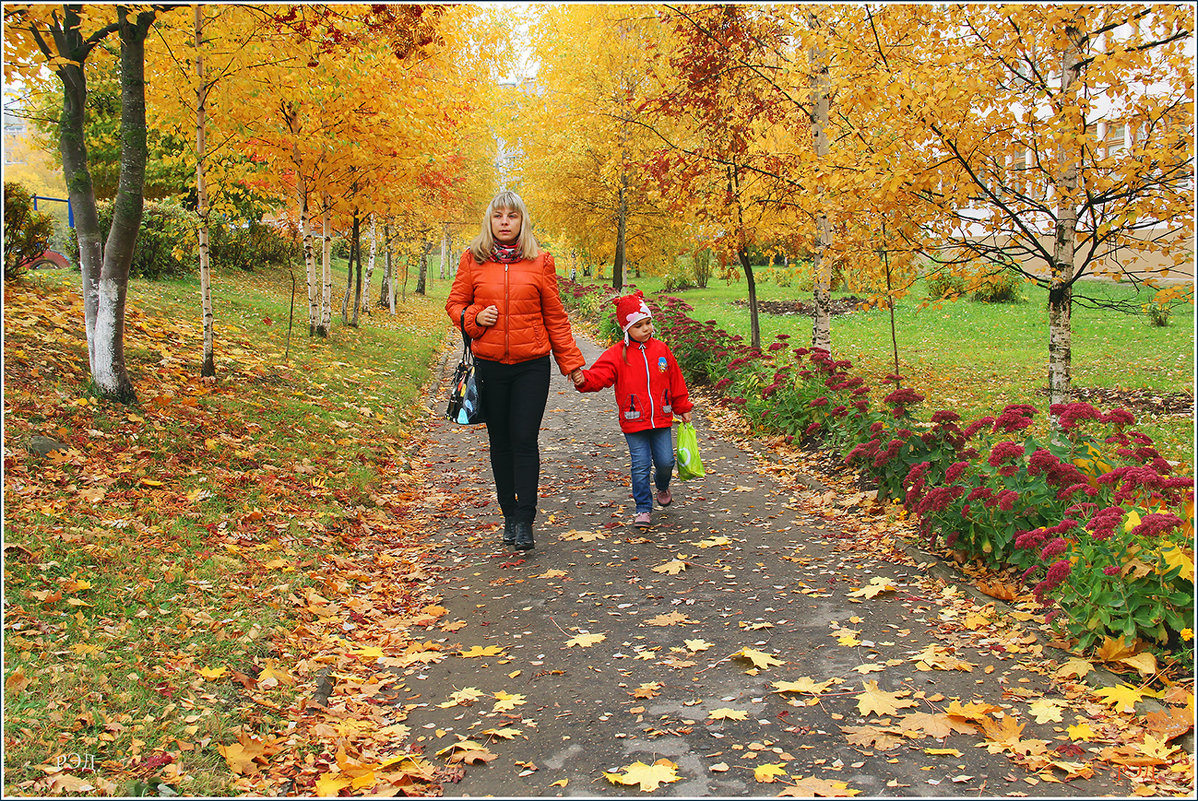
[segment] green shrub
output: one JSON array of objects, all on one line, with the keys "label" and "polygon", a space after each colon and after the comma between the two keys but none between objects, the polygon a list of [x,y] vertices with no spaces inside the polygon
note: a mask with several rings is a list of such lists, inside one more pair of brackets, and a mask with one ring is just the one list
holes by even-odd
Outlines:
[{"label": "green shrub", "polygon": [[971,294],[971,299],[978,302],[999,304],[1004,303],[1018,303],[1025,300],[1019,290],[1021,282],[1018,275],[1012,271],[1000,268],[984,278],[983,282],[975,288]]},{"label": "green shrub", "polygon": [[686,271],[677,266],[675,269],[666,274],[663,278],[663,291],[668,292],[675,292],[694,288]]},{"label": "green shrub", "polygon": [[47,215],[33,209],[32,196],[22,185],[11,182],[4,182],[4,244],[3,251],[5,280],[15,279],[24,272],[23,264],[35,258],[48,248],[53,229],[52,219]]},{"label": "green shrub", "polygon": [[209,230],[210,258],[214,269],[229,267],[249,272],[265,264],[286,265],[300,258],[299,246],[284,232],[269,224],[258,222],[250,222],[241,226],[214,226]]},{"label": "green shrub", "polygon": [[1167,327],[1171,316],[1171,309],[1169,305],[1152,302],[1144,304],[1142,308],[1150,323],[1154,327]]},{"label": "green shrub", "polygon": [[[129,276],[153,280],[187,275],[198,268],[195,215],[185,209],[174,200],[145,202],[139,231],[134,249]],[[104,240],[112,222],[113,201],[107,200],[96,203],[101,235]],[[78,242],[74,229],[70,236],[73,252],[78,252]]]},{"label": "green shrub", "polygon": [[933,300],[958,298],[966,294],[968,289],[964,278],[943,267],[938,267],[936,271],[928,274],[927,279],[927,297]]}]

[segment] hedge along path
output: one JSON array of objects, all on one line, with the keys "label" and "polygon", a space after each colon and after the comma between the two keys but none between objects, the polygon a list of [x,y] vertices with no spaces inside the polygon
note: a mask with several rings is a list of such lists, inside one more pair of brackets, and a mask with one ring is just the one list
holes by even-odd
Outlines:
[{"label": "hedge along path", "polygon": [[[1183,752],[1117,688],[1096,692],[1077,679],[1085,669],[1043,646],[1034,613],[1018,607],[1006,611],[938,578],[900,546],[910,530],[859,492],[809,481],[701,399],[697,419],[707,478],[674,486],[675,501],[646,533],[632,528],[626,449],[606,394],[581,395],[555,374],[542,433],[542,478],[536,549],[524,558],[503,550],[483,427],[462,428],[439,419],[456,350],[448,339],[439,383],[429,393],[422,491],[412,496],[407,519],[429,529],[427,606],[394,622],[409,634],[374,644],[359,638],[353,678],[324,682],[322,721],[329,748],[305,778],[319,789],[385,793],[439,786],[447,795],[624,795],[643,790],[665,795],[827,795],[1004,794],[1083,796],[1186,793],[1193,777]],[[579,343],[590,363],[601,349],[585,339]]]}]

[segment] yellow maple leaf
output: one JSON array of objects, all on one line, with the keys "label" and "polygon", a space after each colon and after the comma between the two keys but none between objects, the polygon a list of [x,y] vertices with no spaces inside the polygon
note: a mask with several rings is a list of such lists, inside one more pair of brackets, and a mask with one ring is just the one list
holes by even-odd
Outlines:
[{"label": "yellow maple leaf", "polygon": [[1084,659],[1073,657],[1055,671],[1054,674],[1057,678],[1066,678],[1074,676],[1082,678],[1094,669],[1093,664]]},{"label": "yellow maple leaf", "polygon": [[733,656],[745,659],[752,662],[755,667],[761,669],[766,669],[770,667],[785,664],[782,660],[762,651],[744,647]]},{"label": "yellow maple leaf", "polygon": [[1128,514],[1124,524],[1124,528],[1125,532],[1130,533],[1133,529],[1141,524],[1141,518],[1137,510],[1132,509]]},{"label": "yellow maple leaf", "polygon": [[837,640],[839,645],[850,647],[861,645],[861,641],[856,636],[858,632],[845,629],[836,631]]},{"label": "yellow maple leaf", "polygon": [[651,568],[655,572],[672,575],[676,575],[686,569],[687,565],[684,561],[676,559]]},{"label": "yellow maple leaf", "polygon": [[731,540],[727,537],[723,536],[718,536],[705,539],[694,544],[698,547],[706,549],[707,548],[722,546],[731,544]]},{"label": "yellow maple leaf", "polygon": [[773,682],[774,692],[781,693],[790,692],[820,694],[833,685],[843,681],[838,678],[833,678],[823,682],[816,682],[809,677],[802,677],[794,681],[779,681]]},{"label": "yellow maple leaf", "polygon": [[1148,693],[1126,684],[1121,684],[1116,687],[1109,687],[1099,690],[1095,693],[1105,702],[1115,707],[1116,711],[1123,712],[1134,712],[1136,704]]},{"label": "yellow maple leaf", "polygon": [[859,597],[874,598],[886,592],[893,592],[897,590],[890,580],[884,577],[875,577],[870,580],[870,583],[849,593],[849,597]]},{"label": "yellow maple leaf", "polygon": [[662,686],[661,682],[647,682],[640,685],[636,690],[631,693],[634,698],[652,698],[657,696]]},{"label": "yellow maple leaf", "polygon": [[653,765],[647,765],[639,760],[623,768],[624,773],[614,772],[604,772],[604,776],[613,784],[620,784],[629,786],[638,785],[642,791],[650,792],[656,790],[661,784],[679,781],[681,777],[677,774],[677,765],[665,758],[657,760]]},{"label": "yellow maple leaf", "polygon": [[1088,722],[1082,721],[1075,725],[1067,727],[1066,731],[1070,738],[1075,741],[1089,741],[1095,737],[1095,733]]},{"label": "yellow maple leaf", "polygon": [[259,767],[254,760],[263,755],[263,750],[252,743],[246,744],[240,742],[227,745],[217,745],[218,752],[225,758],[230,770],[241,775],[248,775],[259,772]]},{"label": "yellow maple leaf", "polygon": [[1037,723],[1041,724],[1051,722],[1058,722],[1062,721],[1063,707],[1059,702],[1047,699],[1040,699],[1029,704],[1029,710],[1033,715]]},{"label": "yellow maple leaf", "polygon": [[755,767],[754,772],[755,780],[760,783],[772,783],[776,781],[777,777],[783,776],[787,776],[784,763],[764,763]]},{"label": "yellow maple leaf", "polygon": [[1167,546],[1161,548],[1160,552],[1167,566],[1166,572],[1175,569],[1179,570],[1179,578],[1194,583],[1194,564],[1192,556],[1175,543],[1168,543]]},{"label": "yellow maple leaf", "polygon": [[356,650],[352,653],[363,661],[377,660],[385,656],[384,650],[376,646],[367,646]]},{"label": "yellow maple leaf", "polygon": [[510,727],[493,728],[493,727],[483,730],[481,734],[502,739],[511,739],[522,734],[522,730],[518,728]]},{"label": "yellow maple leaf", "polygon": [[467,706],[482,698],[484,694],[475,687],[469,687],[452,693],[447,701],[437,705],[442,708],[446,708],[458,705]]},{"label": "yellow maple leaf", "polygon": [[567,572],[559,569],[550,569],[545,571],[545,572],[533,577],[538,578],[551,578],[562,577],[568,575]]},{"label": "yellow maple leaf", "polygon": [[496,701],[492,711],[497,712],[509,711],[517,706],[526,704],[525,695],[521,694],[509,694],[504,691],[500,691],[494,694]]},{"label": "yellow maple leaf", "polygon": [[561,535],[561,539],[566,540],[575,540],[585,542],[589,542],[601,539],[606,539],[606,535],[599,532],[594,532],[578,531],[573,529]]},{"label": "yellow maple leaf", "polygon": [[730,708],[719,708],[711,712],[708,717],[714,720],[738,720],[742,721],[748,718],[747,712]]},{"label": "yellow maple leaf", "polygon": [[570,639],[566,643],[566,647],[589,647],[606,639],[606,634],[600,633],[592,634],[580,634]]},{"label": "yellow maple leaf", "polygon": [[962,752],[954,748],[925,748],[924,753],[931,755],[944,755],[956,757],[958,758],[962,756]]},{"label": "yellow maple leaf", "polygon": [[656,626],[667,626],[684,623],[694,623],[685,614],[678,612],[672,612],[667,614],[665,613],[658,615],[645,621],[646,624]]},{"label": "yellow maple leaf", "polygon": [[808,778],[797,777],[795,785],[788,786],[779,793],[779,797],[797,797],[801,798],[824,797],[851,797],[860,794],[859,790],[849,789],[846,782],[822,779],[813,776]]},{"label": "yellow maple leaf", "polygon": [[223,666],[215,668],[200,668],[198,671],[205,679],[213,680],[225,676],[227,672],[227,667]]},{"label": "yellow maple leaf", "polygon": [[341,776],[335,776],[326,773],[314,783],[315,794],[320,797],[334,797],[338,796],[341,790],[350,786],[351,780]]},{"label": "yellow maple leaf", "polygon": [[503,655],[503,650],[502,646],[496,645],[487,646],[485,647],[476,645],[467,650],[460,651],[459,655],[466,658],[499,656]]},{"label": "yellow maple leaf", "polygon": [[883,716],[896,714],[898,710],[902,708],[916,706],[916,702],[902,697],[910,694],[906,691],[891,693],[881,690],[876,681],[868,681],[863,684],[865,692],[855,697],[859,712],[863,715],[875,714]]},{"label": "yellow maple leaf", "polygon": [[693,652],[700,652],[705,651],[713,647],[713,644],[701,639],[688,639],[683,641],[687,649]]}]

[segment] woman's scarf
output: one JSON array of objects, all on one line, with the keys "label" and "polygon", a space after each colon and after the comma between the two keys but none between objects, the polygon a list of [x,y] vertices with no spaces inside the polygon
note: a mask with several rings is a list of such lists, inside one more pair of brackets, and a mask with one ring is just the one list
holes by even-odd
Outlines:
[{"label": "woman's scarf", "polygon": [[495,241],[492,253],[492,257],[495,261],[500,263],[509,264],[522,260],[519,241],[509,245],[505,245]]}]

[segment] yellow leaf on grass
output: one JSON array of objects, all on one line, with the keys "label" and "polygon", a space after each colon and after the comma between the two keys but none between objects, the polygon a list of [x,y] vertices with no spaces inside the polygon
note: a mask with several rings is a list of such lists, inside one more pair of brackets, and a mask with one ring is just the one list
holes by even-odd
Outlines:
[{"label": "yellow leaf on grass", "polygon": [[259,766],[255,763],[255,759],[262,755],[262,751],[252,747],[248,748],[241,743],[234,743],[228,746],[222,745],[217,746],[218,752],[224,756],[229,767],[234,773],[245,775],[259,772]]},{"label": "yellow leaf on grass", "polygon": [[734,655],[752,662],[755,667],[761,669],[765,669],[770,667],[784,664],[783,661],[767,653],[746,647],[742,649]]},{"label": "yellow leaf on grass", "polygon": [[139,483],[146,486],[156,487],[157,486],[164,486],[164,482],[146,478],[142,478]]},{"label": "yellow leaf on grass", "polygon": [[655,572],[672,575],[676,575],[686,569],[686,563],[677,559],[676,559],[652,568],[653,572]]},{"label": "yellow leaf on grass", "polygon": [[599,632],[592,634],[580,634],[570,639],[566,643],[566,647],[589,647],[605,640],[607,635]]},{"label": "yellow leaf on grass", "polygon": [[783,763],[766,763],[757,766],[754,770],[754,774],[755,780],[759,783],[774,783],[779,776],[788,776]]},{"label": "yellow leaf on grass", "polygon": [[476,645],[467,650],[460,651],[459,655],[466,658],[481,657],[490,657],[503,655],[503,647],[498,645],[485,646],[485,647]]},{"label": "yellow leaf on grass", "polygon": [[213,680],[225,676],[227,672],[227,668],[224,665],[216,668],[200,668],[198,671],[205,679]]},{"label": "yellow leaf on grass", "polygon": [[677,774],[677,765],[665,758],[657,760],[652,766],[638,761],[623,768],[624,773],[614,772],[604,772],[604,777],[613,784],[620,784],[628,786],[638,785],[642,791],[651,792],[657,789],[661,784],[679,781],[681,777]]},{"label": "yellow leaf on grass", "polygon": [[747,712],[730,708],[721,708],[712,711],[709,715],[709,719],[720,720],[738,720],[742,721],[748,718]]}]

